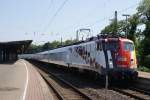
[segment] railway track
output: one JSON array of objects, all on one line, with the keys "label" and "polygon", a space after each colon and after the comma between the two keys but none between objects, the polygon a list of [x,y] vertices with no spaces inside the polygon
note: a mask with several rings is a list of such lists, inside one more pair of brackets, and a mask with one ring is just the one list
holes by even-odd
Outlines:
[{"label": "railway track", "polygon": [[150,97],[150,91],[148,90],[141,89],[136,87],[128,87],[131,89],[137,91],[146,95],[149,95]]},{"label": "railway track", "polygon": [[86,95],[70,84],[64,80],[56,76],[52,73],[47,71],[48,70],[37,68],[40,73],[44,79],[56,94],[59,100],[71,100],[69,99],[74,100],[93,100],[88,96]]},{"label": "railway track", "polygon": [[[58,73],[53,73],[52,74],[53,70],[48,70],[45,65],[45,67],[41,66],[42,67],[37,67],[41,69],[38,69],[41,74],[43,77],[51,87],[52,88],[54,87],[53,91],[55,91],[57,95],[58,98],[59,96],[59,99],[63,100],[67,100],[71,98],[75,99],[76,100],[98,100],[103,97],[100,96],[106,96],[110,97],[109,96],[109,94],[107,94],[103,95],[102,93],[103,91],[99,88],[96,89],[91,87],[92,88],[86,89],[87,88],[79,89],[73,86],[76,86],[76,85],[71,83],[67,80],[62,77],[62,75],[61,71],[58,71]],[[119,88],[115,86],[116,87],[111,86],[113,87],[110,87],[108,91],[110,90],[115,91],[120,94],[122,94],[128,97],[127,100],[131,99],[131,100],[135,99],[142,100],[150,100],[150,92],[148,91],[143,90],[138,88],[132,87],[120,88],[119,86]],[[61,86],[55,86],[55,83],[49,83],[49,81],[52,82],[53,80],[58,83],[60,84],[57,84]],[[110,100],[116,100],[113,95],[112,95]],[[69,76],[67,75],[64,77],[68,77],[71,75],[69,73]],[[63,89],[60,89],[64,87],[67,87]],[[64,73],[63,74],[68,74],[66,73],[68,72]],[[64,83],[66,84],[68,85],[64,85]],[[68,86],[69,83],[69,88]],[[131,86],[133,85],[128,85]],[[71,85],[71,90],[70,88]],[[65,89],[67,88],[68,90]],[[106,100],[107,100],[107,99],[103,99]],[[121,99],[116,99],[119,100]],[[66,94],[65,92],[66,90]],[[107,92],[109,93],[111,92]],[[108,97],[108,100],[109,100],[109,99]],[[49,79],[50,78],[52,79]],[[73,87],[73,90],[72,88]]]},{"label": "railway track", "polygon": [[142,100],[150,100],[150,92],[148,91],[142,90],[134,87],[130,87],[126,89],[120,88],[118,88],[114,87],[116,88],[110,88],[113,90],[128,96],[135,99]]}]

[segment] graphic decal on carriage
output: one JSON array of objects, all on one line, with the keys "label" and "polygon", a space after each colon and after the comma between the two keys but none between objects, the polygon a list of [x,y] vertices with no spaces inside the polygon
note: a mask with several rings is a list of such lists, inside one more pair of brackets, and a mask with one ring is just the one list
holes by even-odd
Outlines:
[{"label": "graphic decal on carriage", "polygon": [[[101,65],[97,62],[95,57],[92,57],[90,52],[87,50],[86,49],[84,46],[77,46],[79,47],[74,47],[75,52],[87,63],[85,64],[89,64],[92,68],[92,66],[96,68],[96,69],[101,68],[102,68],[102,65]],[[70,48],[70,50],[71,50],[71,49]]]}]

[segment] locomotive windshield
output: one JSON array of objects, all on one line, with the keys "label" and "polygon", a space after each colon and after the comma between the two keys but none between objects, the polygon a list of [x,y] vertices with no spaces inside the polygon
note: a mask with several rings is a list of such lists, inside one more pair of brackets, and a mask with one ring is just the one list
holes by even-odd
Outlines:
[{"label": "locomotive windshield", "polygon": [[133,51],[134,50],[134,46],[133,43],[129,42],[124,42],[124,50],[129,51]]}]

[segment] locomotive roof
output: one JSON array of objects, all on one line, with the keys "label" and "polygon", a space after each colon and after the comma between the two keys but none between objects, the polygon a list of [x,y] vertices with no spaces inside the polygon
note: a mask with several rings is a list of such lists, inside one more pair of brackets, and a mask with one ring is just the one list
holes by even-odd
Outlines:
[{"label": "locomotive roof", "polygon": [[[119,37],[103,37],[99,36],[101,37],[97,36],[99,37],[93,37],[86,39],[88,40],[83,41],[79,41],[68,45],[64,45],[57,48],[51,49],[50,50],[53,50],[65,47],[69,46],[76,45],[83,43],[85,43],[93,41],[101,40],[108,39],[110,41],[120,41],[118,40],[122,41],[126,41],[134,43],[130,40],[125,38]],[[45,51],[37,53],[37,54],[41,53],[39,54],[48,52],[50,51],[48,50],[46,51]]]},{"label": "locomotive roof", "polygon": [[122,38],[121,41],[124,41],[133,43],[134,42],[130,40],[125,38]]}]

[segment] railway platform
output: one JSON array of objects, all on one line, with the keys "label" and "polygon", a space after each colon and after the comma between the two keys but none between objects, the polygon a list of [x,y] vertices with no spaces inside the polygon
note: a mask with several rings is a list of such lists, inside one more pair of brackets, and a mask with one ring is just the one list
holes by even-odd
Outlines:
[{"label": "railway platform", "polygon": [[53,96],[50,91],[49,88],[43,79],[38,72],[31,64],[24,60],[19,60],[15,62],[9,62],[1,64],[0,65],[0,100],[53,100]]},{"label": "railway platform", "polygon": [[146,72],[138,71],[138,76],[142,78],[150,79],[150,73]]}]

